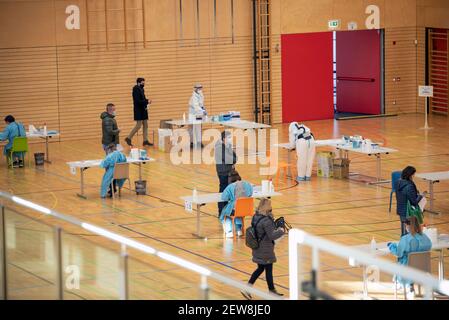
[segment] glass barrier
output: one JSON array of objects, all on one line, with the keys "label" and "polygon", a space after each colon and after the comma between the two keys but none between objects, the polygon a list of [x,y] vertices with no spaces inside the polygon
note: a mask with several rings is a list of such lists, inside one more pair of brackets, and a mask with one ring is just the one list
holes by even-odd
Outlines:
[{"label": "glass barrier", "polygon": [[62,259],[63,281],[64,294],[63,299],[103,300],[120,299],[120,294],[119,282],[120,276],[120,256],[119,251],[112,251],[80,237],[62,232]]},{"label": "glass barrier", "polygon": [[57,299],[56,275],[57,271],[56,266],[55,244],[54,229],[44,224],[23,216],[12,210],[5,208],[4,214],[6,235],[6,265],[7,299]]},{"label": "glass barrier", "polygon": [[[111,231],[56,212],[29,201],[0,191],[0,258],[0,299],[45,299],[88,300],[99,299],[103,300],[118,299],[158,300],[241,299],[240,289],[254,290],[239,280],[234,280],[190,261],[156,249]],[[263,291],[257,292],[262,299],[274,298]]]}]

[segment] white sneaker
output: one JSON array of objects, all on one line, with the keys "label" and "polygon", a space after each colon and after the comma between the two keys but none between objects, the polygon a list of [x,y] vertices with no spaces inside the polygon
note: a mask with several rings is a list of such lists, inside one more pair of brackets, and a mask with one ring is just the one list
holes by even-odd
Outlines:
[{"label": "white sneaker", "polygon": [[226,238],[233,238],[233,232],[228,232],[230,233],[226,233]]},{"label": "white sneaker", "polygon": [[239,230],[238,232],[237,230],[237,236],[240,237],[243,235],[243,232]]},{"label": "white sneaker", "polygon": [[414,291],[412,292],[408,292],[406,293],[407,299],[408,300],[414,300],[415,298],[415,293]]}]

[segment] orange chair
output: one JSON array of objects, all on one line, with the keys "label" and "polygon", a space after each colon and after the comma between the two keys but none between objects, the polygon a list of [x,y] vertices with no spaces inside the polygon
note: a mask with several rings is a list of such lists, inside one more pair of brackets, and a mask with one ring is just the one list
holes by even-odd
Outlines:
[{"label": "orange chair", "polygon": [[[294,165],[288,163],[284,161],[280,161],[275,155],[276,154],[271,154],[270,151],[267,151],[267,157],[269,160],[270,168],[276,169],[276,161],[277,163],[277,170],[275,175],[276,179],[276,184],[279,185],[279,179],[281,174],[281,170],[282,170],[286,183],[288,180],[288,168],[292,169]],[[267,176],[267,179],[271,178],[271,176]]]},{"label": "orange chair", "polygon": [[235,218],[241,218],[242,222],[242,231],[243,237],[245,234],[245,217],[252,217],[254,214],[254,198],[239,198],[236,202],[235,208],[235,212],[233,216],[226,216],[225,219],[230,218],[232,221],[232,227],[234,239],[235,241],[236,237]]}]

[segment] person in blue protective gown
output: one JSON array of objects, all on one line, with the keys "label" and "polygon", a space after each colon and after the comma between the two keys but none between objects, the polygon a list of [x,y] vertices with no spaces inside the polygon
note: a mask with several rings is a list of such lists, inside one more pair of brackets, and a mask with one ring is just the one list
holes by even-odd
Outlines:
[{"label": "person in blue protective gown", "polygon": [[[232,224],[231,219],[225,219],[226,216],[230,216],[234,214],[236,202],[237,198],[245,198],[253,196],[253,188],[250,183],[242,180],[238,172],[234,171],[229,174],[229,184],[223,192],[221,197],[223,201],[228,201],[228,202],[221,212],[220,217],[220,221],[222,222],[225,233],[227,238],[232,238],[233,236]],[[242,222],[240,218],[236,218],[234,222],[236,226],[237,235],[240,236],[242,235]]]},{"label": "person in blue protective gown", "polygon": [[[101,189],[101,197],[105,199],[107,194],[112,198],[112,191],[110,187],[113,179],[114,169],[116,163],[122,163],[127,161],[126,156],[122,152],[118,151],[115,143],[112,143],[107,146],[106,150],[107,154],[104,160],[101,162],[100,167],[106,169],[105,173],[102,180]],[[115,191],[117,183],[120,188],[123,186],[125,179],[121,179],[113,182]]]},{"label": "person in blue protective gown", "polygon": [[[5,146],[3,152],[4,156],[8,156],[12,148],[12,145],[15,137],[26,137],[25,127],[20,123],[16,122],[14,117],[11,115],[7,115],[4,120],[6,124],[6,126],[2,133],[0,131],[0,141],[8,140],[8,142]],[[23,152],[17,152],[13,154],[13,167],[24,167],[23,160]]]},{"label": "person in blue protective gown", "polygon": [[[410,253],[419,252],[423,252],[431,250],[432,244],[430,238],[425,234],[423,233],[422,228],[418,220],[414,215],[408,218],[406,224],[406,228],[408,233],[402,236],[399,243],[388,243],[388,247],[390,251],[393,255],[397,256],[399,264],[404,265],[408,265],[408,257]],[[404,279],[398,276],[396,276],[394,281],[398,281],[403,287],[405,285],[407,289],[412,294],[414,291],[413,285],[410,280]]]}]

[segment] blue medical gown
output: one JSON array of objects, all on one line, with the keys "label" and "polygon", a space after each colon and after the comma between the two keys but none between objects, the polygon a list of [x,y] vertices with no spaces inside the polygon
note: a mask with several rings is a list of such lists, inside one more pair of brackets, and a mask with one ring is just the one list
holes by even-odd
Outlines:
[{"label": "blue medical gown", "polygon": [[[429,251],[432,246],[431,240],[424,234],[415,234],[414,236],[409,233],[401,237],[401,238],[398,244],[394,243],[390,243],[388,247],[392,254],[398,257],[398,263],[404,265],[408,265],[408,254],[416,252],[422,252]],[[397,277],[398,281],[403,284],[411,284],[411,281],[405,279],[401,279],[401,277]]]},{"label": "blue medical gown", "polygon": [[[25,137],[26,135],[25,129],[23,125],[20,123],[16,122],[12,122],[6,126],[3,132],[0,132],[0,141],[7,140],[8,140],[8,142],[5,146],[3,152],[4,156],[8,155],[9,151],[12,147],[13,141],[15,137]],[[23,153],[19,152],[14,154],[14,156],[16,156],[21,157]]]},{"label": "blue medical gown", "polygon": [[[112,182],[113,178],[114,168],[116,163],[120,163],[127,162],[126,156],[122,153],[118,151],[114,151],[105,157],[105,159],[101,162],[100,167],[106,169],[106,171],[103,177],[101,187],[101,197],[106,197],[108,189]],[[123,186],[125,179],[120,179],[116,181],[120,188]]]},{"label": "blue medical gown", "polygon": [[[228,201],[227,205],[223,209],[220,215],[220,221],[225,224],[225,232],[228,233],[232,232],[232,223],[230,219],[226,219],[226,222],[224,222],[225,216],[231,216],[234,211],[236,202],[235,193],[236,184],[232,183],[226,187],[222,194],[221,200]],[[253,188],[249,182],[243,181],[243,185],[244,189],[245,197],[251,197],[253,194]],[[242,222],[240,218],[235,219],[236,230],[239,231],[242,229]]]}]

